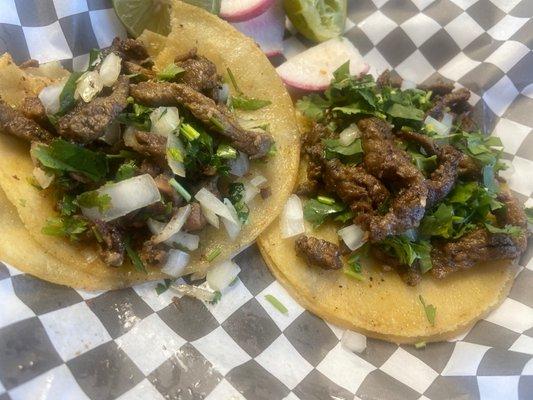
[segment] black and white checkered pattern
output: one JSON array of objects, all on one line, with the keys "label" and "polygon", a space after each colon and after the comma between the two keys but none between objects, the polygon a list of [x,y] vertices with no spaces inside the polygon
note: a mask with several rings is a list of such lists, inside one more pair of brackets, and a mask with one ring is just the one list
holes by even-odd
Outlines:
[{"label": "black and white checkered pattern", "polygon": [[[227,289],[218,305],[212,305],[184,297],[173,303],[173,292],[156,295],[154,282],[123,290],[108,292],[84,292],[43,282],[0,263],[0,400],[13,399],[269,399],[520,399],[533,399],[533,274],[532,245],[524,256],[512,291],[501,307],[456,340],[431,345],[421,350],[370,339],[363,354],[352,354],[340,346],[341,330],[320,320],[299,306],[270,274],[254,245],[235,259],[242,269],[238,283]],[[510,168],[505,173],[515,194],[528,205],[533,207],[533,51],[533,0],[349,0],[348,22],[345,34],[359,49],[375,74],[392,67],[405,78],[420,83],[442,78],[471,89],[484,129],[502,138]],[[0,52],[9,51],[18,62],[31,57],[41,61],[62,60],[66,66],[83,69],[90,47],[106,47],[116,34],[125,34],[107,0],[0,0]],[[289,26],[284,38],[284,55],[272,61],[277,64],[311,45]],[[264,297],[273,293],[289,310],[287,316],[278,312]]]}]

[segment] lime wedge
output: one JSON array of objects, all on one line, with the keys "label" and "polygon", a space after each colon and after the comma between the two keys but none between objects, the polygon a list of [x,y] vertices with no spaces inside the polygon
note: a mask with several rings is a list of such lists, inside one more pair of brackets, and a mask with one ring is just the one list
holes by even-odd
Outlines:
[{"label": "lime wedge", "polygon": [[[146,29],[166,36],[170,31],[170,16],[169,12],[170,4],[170,0],[112,0],[113,6],[119,19],[126,28],[130,35],[137,38]],[[220,10],[220,6],[221,0],[184,0],[188,3],[205,9],[212,13],[218,14]]]},{"label": "lime wedge", "polygon": [[296,29],[305,37],[316,42],[321,42],[342,35],[346,18],[347,0],[284,0],[284,8],[288,17]]}]

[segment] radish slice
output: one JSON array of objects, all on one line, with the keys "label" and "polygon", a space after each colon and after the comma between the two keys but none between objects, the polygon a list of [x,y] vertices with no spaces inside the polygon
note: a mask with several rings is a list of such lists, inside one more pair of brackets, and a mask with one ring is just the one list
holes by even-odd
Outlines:
[{"label": "radish slice", "polygon": [[333,72],[347,61],[350,61],[350,73],[355,76],[367,73],[369,69],[369,65],[364,62],[362,57],[359,52],[349,40],[343,37],[331,39],[315,46],[293,57],[278,67],[277,72],[285,83],[292,87],[304,90],[313,91],[320,91],[324,90],[328,87],[333,76]]},{"label": "radish slice", "polygon": [[206,276],[206,280],[210,288],[220,291],[229,286],[238,275],[241,270],[237,264],[230,260],[228,260],[217,264],[208,270]]},{"label": "radish slice", "polygon": [[279,1],[274,4],[264,13],[252,19],[242,22],[231,24],[238,30],[253,39],[267,56],[273,56],[281,54],[283,49],[283,37],[285,26],[285,15],[282,6],[282,2]]},{"label": "radish slice", "polygon": [[161,271],[166,274],[176,278],[181,276],[185,270],[186,267],[189,262],[190,258],[189,254],[180,250],[169,250],[167,260]]},{"label": "radish slice", "polygon": [[339,230],[338,234],[342,239],[350,250],[353,251],[357,249],[363,245],[365,241],[365,232],[358,226],[353,224]]},{"label": "radish slice", "polygon": [[234,22],[246,21],[256,17],[263,13],[274,4],[275,0],[222,0],[219,16],[227,21]]},{"label": "radish slice", "polygon": [[190,204],[184,207],[181,207],[168,223],[157,235],[152,238],[152,241],[157,244],[165,241],[171,238],[175,234],[179,232],[187,220],[191,211],[191,206]]},{"label": "radish slice", "polygon": [[348,330],[346,330],[343,334],[341,338],[341,345],[349,351],[357,353],[362,353],[366,349],[367,345],[367,341],[365,336],[359,333]]},{"label": "radish slice", "polygon": [[303,213],[303,209],[302,204],[300,199],[296,194],[292,194],[289,198],[285,206],[281,215],[281,226],[282,238],[287,238],[295,236],[305,232],[304,218]]}]

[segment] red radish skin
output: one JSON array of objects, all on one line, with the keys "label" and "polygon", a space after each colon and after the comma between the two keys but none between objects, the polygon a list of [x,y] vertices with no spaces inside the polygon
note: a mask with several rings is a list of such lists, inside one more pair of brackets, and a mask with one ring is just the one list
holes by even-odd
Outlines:
[{"label": "red radish skin", "polygon": [[334,38],[306,50],[288,60],[277,68],[278,73],[286,85],[296,89],[307,91],[322,91],[327,89],[333,76],[333,72],[348,60],[350,61],[350,74],[355,75],[366,74],[369,70],[369,65],[363,61],[363,59],[359,52],[347,38]]},{"label": "red radish skin", "polygon": [[235,28],[251,38],[256,42],[266,55],[270,57],[282,54],[283,46],[283,37],[285,25],[285,14],[281,2],[279,1],[274,4],[265,12],[257,17],[244,22],[232,23]]},{"label": "red radish skin", "polygon": [[262,14],[268,10],[277,0],[221,0],[221,10],[219,16],[224,19],[230,22],[241,22],[249,20]]}]

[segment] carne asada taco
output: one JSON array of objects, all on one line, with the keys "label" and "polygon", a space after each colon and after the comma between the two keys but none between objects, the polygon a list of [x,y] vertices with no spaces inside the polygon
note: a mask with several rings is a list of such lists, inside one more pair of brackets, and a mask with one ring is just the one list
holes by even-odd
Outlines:
[{"label": "carne asada taco", "polygon": [[141,281],[192,274],[196,278],[204,276],[209,265],[226,260],[250,243],[279,213],[294,184],[299,158],[299,136],[291,100],[272,66],[253,41],[239,33],[228,24],[203,10],[178,2],[173,2],[172,33],[166,38],[147,32],[138,40],[117,38],[109,48],[92,52],[87,71],[68,73],[56,64],[39,66],[33,61],[17,67],[6,53],[0,59],[0,177],[2,223],[1,227],[0,258],[41,278],[75,287],[106,289],[128,286]]},{"label": "carne asada taco", "polygon": [[512,264],[527,247],[527,221],[524,211],[497,173],[506,167],[500,157],[502,143],[498,138],[484,136],[476,127],[470,116],[469,91],[439,82],[435,85],[417,88],[385,73],[376,81],[370,76],[352,77],[345,63],[336,73],[329,89],[322,95],[315,94],[304,98],[297,105],[302,114],[304,159],[300,168],[300,183],[295,194],[290,197],[278,221],[268,228],[259,238],[260,249],[273,273],[304,306],[330,322],[379,338],[402,343],[443,340],[463,331],[499,304],[508,293],[516,271]]}]

